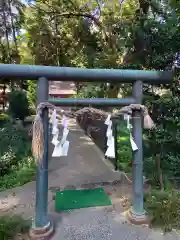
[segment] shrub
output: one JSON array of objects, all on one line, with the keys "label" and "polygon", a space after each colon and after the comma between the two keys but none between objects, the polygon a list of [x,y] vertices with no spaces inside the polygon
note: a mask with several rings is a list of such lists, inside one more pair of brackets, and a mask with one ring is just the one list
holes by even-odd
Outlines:
[{"label": "shrub", "polygon": [[30,140],[28,136],[28,131],[25,129],[20,128],[16,126],[14,126],[10,123],[8,123],[3,126],[3,128],[0,128],[0,147],[1,145],[0,152],[0,174],[1,176],[7,173],[8,172],[12,165],[17,164],[18,161],[26,156],[32,155],[31,154],[31,145]]},{"label": "shrub", "polygon": [[29,115],[29,105],[27,97],[26,92],[22,90],[15,90],[11,92],[10,92],[8,96],[9,104],[9,108],[8,110],[10,115],[15,119],[17,118],[18,119],[24,121],[25,117]]},{"label": "shrub", "polygon": [[0,191],[3,191],[10,188],[17,187],[21,186],[27,183],[33,179],[35,172],[35,170],[36,166],[33,158],[31,157],[24,157],[18,161],[16,165],[12,165],[10,169],[9,170],[8,174],[6,174],[1,177],[0,178]]},{"label": "shrub", "polygon": [[37,84],[36,81],[28,80],[28,83],[27,96],[30,108],[30,110],[33,114],[35,112],[36,104],[36,88]]},{"label": "shrub", "polygon": [[0,217],[0,239],[5,240],[9,240],[15,238],[16,235],[21,234],[27,233],[28,230],[30,226],[30,221],[22,219],[22,217],[17,215],[12,215],[14,216],[6,216]]},{"label": "shrub", "polygon": [[13,126],[10,122],[2,127],[4,128],[0,128],[0,185],[0,191],[10,188],[20,186],[32,180],[35,173],[36,166],[31,152],[31,141],[28,135],[28,129],[22,128],[17,126]]},{"label": "shrub", "polygon": [[9,119],[9,118],[7,114],[0,114],[0,127],[1,127],[10,120]]},{"label": "shrub", "polygon": [[121,145],[118,149],[118,160],[117,165],[119,170],[121,170],[125,172],[131,172],[132,160],[132,152],[130,146],[126,145]]},{"label": "shrub", "polygon": [[[164,183],[165,186],[168,180],[179,179],[180,177],[180,155],[179,151],[180,139],[180,130],[179,126],[180,121],[180,117],[179,113],[180,109],[180,102],[179,97],[177,97],[167,94],[160,97],[154,97],[149,101],[144,104],[149,106],[149,110],[156,125],[155,129],[149,131],[144,129],[143,140],[144,164],[144,172],[146,177],[151,180],[151,185],[160,187],[160,172],[161,170]],[[121,123],[118,132],[118,165],[121,170],[126,171],[130,171],[131,151],[129,141],[129,137],[126,131],[122,130],[124,129]],[[157,167],[158,161],[160,162],[160,168]]]},{"label": "shrub", "polygon": [[146,173],[149,178],[153,178],[157,185],[157,180],[158,170],[156,165],[157,157],[159,157],[164,178],[180,178],[180,155],[179,151],[180,141],[180,127],[179,129],[180,121],[180,117],[179,113],[180,109],[180,102],[179,97],[173,96],[169,94],[167,95],[163,95],[162,97],[152,101],[151,104],[152,117],[156,125],[155,129],[150,131],[146,131],[145,133],[147,140],[144,145],[144,157],[145,155],[144,165]]},{"label": "shrub", "polygon": [[145,207],[151,217],[151,220],[152,226],[157,227],[161,227],[164,231],[165,232],[170,231],[174,228],[176,229],[180,229],[180,193],[178,192],[173,191],[169,192],[164,191],[166,192],[155,191],[155,190],[145,195]]},{"label": "shrub", "polygon": [[118,159],[117,163],[118,169],[126,172],[130,172],[131,171],[132,161],[132,150],[130,145],[129,136],[129,132],[127,129],[126,124],[124,121],[120,121],[118,125],[117,126],[117,149]]}]

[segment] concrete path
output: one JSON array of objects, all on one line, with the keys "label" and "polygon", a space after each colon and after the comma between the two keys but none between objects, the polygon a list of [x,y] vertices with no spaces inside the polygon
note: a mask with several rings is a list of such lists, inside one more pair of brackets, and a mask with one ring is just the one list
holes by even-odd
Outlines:
[{"label": "concrete path", "polygon": [[[68,138],[70,142],[70,147],[69,152],[67,157],[62,157],[61,159],[57,158],[53,159],[49,164],[49,186],[53,187],[57,185],[57,187],[64,187],[68,185],[72,185],[79,186],[83,184],[102,182],[112,181],[116,180],[120,180],[121,176],[119,172],[114,172],[110,169],[111,165],[109,163],[109,167],[102,161],[103,157],[102,153],[100,151],[95,145],[88,137],[84,135],[83,131],[79,128],[73,120],[71,120],[70,125],[70,132]],[[52,155],[52,149],[49,154]]]},{"label": "concrete path", "polygon": [[[84,136],[83,131],[78,127],[74,121],[71,121],[69,138],[70,144],[70,149],[67,157],[57,158],[50,159],[49,166],[49,212],[56,226],[56,232],[52,239],[53,240],[82,240],[86,239],[91,240],[116,240],[120,239],[125,240],[157,240],[155,239],[163,240],[170,239],[175,240],[180,238],[176,232],[163,236],[160,231],[155,231],[146,227],[138,226],[140,227],[134,226],[126,222],[126,219],[123,213],[128,205],[128,199],[131,195],[131,186],[123,183],[123,180],[120,173],[112,171],[112,166],[103,159],[103,155],[101,153],[88,137]],[[86,188],[90,188],[103,185],[105,190],[111,198],[113,205],[106,207],[99,207],[77,210],[59,214],[54,212],[54,196],[57,189]],[[21,214],[26,218],[33,218],[35,194],[35,182],[31,182],[21,187],[6,191],[7,192],[0,193],[0,210],[1,214],[12,212],[13,213]],[[52,152],[50,148],[50,157]]]}]

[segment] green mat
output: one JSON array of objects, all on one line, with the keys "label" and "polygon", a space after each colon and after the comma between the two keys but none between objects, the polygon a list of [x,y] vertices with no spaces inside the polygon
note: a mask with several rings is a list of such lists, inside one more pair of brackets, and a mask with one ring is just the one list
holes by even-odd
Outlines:
[{"label": "green mat", "polygon": [[65,210],[77,209],[90,207],[97,206],[103,206],[112,205],[110,198],[108,197],[103,188],[94,188],[96,189],[76,190],[70,190],[58,191],[56,192],[55,205],[55,209],[57,212]]}]

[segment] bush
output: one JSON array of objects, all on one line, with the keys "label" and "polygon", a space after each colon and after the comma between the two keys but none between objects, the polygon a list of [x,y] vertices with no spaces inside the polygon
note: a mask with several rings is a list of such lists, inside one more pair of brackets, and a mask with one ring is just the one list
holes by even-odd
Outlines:
[{"label": "bush", "polygon": [[145,157],[144,165],[147,176],[154,179],[157,178],[158,170],[156,165],[157,157],[160,157],[161,167],[164,178],[180,178],[180,155],[179,151],[180,141],[180,114],[179,116],[180,108],[180,102],[179,97],[177,97],[170,95],[165,95],[151,102],[152,117],[156,125],[155,129],[151,131],[146,131],[145,133],[147,140],[145,143],[144,153]]},{"label": "bush", "polygon": [[6,174],[1,177],[0,178],[0,191],[1,191],[15,187],[18,187],[23,185],[34,179],[33,178],[35,173],[36,166],[33,158],[31,157],[24,157],[18,161],[16,165],[12,165],[9,169],[8,174]]},{"label": "bush", "polygon": [[[156,100],[148,101],[145,105],[149,106],[149,109],[152,114],[152,117],[156,125],[155,129],[149,131],[145,129],[143,136],[144,168],[144,172],[146,177],[151,180],[151,184],[159,187],[160,175],[160,169],[162,172],[163,180],[165,186],[169,179],[180,179],[180,155],[179,151],[180,141],[180,117],[179,113],[180,109],[180,102],[179,97],[175,97],[170,95],[163,95],[160,99],[160,97],[152,98]],[[120,123],[118,131],[118,165],[119,169],[127,172],[131,170],[131,149],[129,141],[129,134],[124,130],[126,126]],[[160,162],[160,168],[157,167],[158,159]]]},{"label": "bush", "polygon": [[7,114],[0,114],[0,127],[1,127],[10,120],[9,119],[9,118]]},{"label": "bush", "polygon": [[18,119],[24,121],[25,117],[29,115],[29,105],[27,97],[26,92],[22,90],[15,90],[11,92],[10,92],[8,96],[9,103],[9,107],[8,111],[11,116],[15,119]]},{"label": "bush", "polygon": [[123,171],[126,172],[131,172],[132,160],[132,150],[130,144],[129,136],[129,132],[127,129],[126,124],[124,121],[120,121],[118,125],[117,126],[117,150],[118,158],[117,163],[118,169]]},{"label": "bush", "polygon": [[26,157],[31,156],[31,144],[30,140],[28,136],[28,131],[25,129],[20,128],[16,126],[14,126],[10,123],[3,125],[3,128],[0,128],[0,147],[1,145],[0,152],[0,175],[2,176],[8,173],[12,167],[13,165],[17,165],[18,162],[22,159]]},{"label": "bush", "polygon": [[35,173],[35,163],[31,151],[31,142],[28,136],[28,130],[24,128],[21,128],[17,126],[14,126],[10,123],[3,125],[3,128],[0,128],[0,147],[1,145],[0,152],[0,191],[10,188],[20,186],[32,180]]},{"label": "bush", "polygon": [[163,192],[157,191],[153,190],[155,191],[149,193],[145,195],[145,207],[151,217],[151,220],[152,226],[157,227],[161,227],[164,231],[165,232],[170,231],[174,228],[176,229],[180,229],[180,193],[178,192],[173,191],[169,192]]},{"label": "bush", "polygon": [[131,172],[132,162],[132,152],[130,146],[124,145],[123,145],[119,147],[117,153],[118,151],[118,159],[117,166],[119,170],[123,171],[128,173]]},{"label": "bush", "polygon": [[27,233],[30,226],[30,221],[22,219],[22,217],[17,215],[12,215],[14,216],[6,216],[0,217],[0,239],[3,240],[7,240],[14,239],[16,235],[21,234]]},{"label": "bush", "polygon": [[28,80],[27,96],[31,112],[34,113],[36,108],[36,88],[37,84],[36,81]]}]

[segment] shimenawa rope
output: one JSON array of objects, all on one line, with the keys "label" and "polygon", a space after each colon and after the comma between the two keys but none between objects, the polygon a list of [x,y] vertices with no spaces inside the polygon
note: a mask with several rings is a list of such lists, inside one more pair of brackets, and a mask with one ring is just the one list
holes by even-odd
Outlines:
[{"label": "shimenawa rope", "polygon": [[[58,108],[57,108],[53,105],[47,102],[44,102],[39,104],[36,111],[36,115],[34,120],[32,132],[32,152],[37,164],[40,164],[43,158],[44,150],[44,136],[43,121],[42,117],[43,109],[45,108],[54,110],[55,108],[57,112],[57,113],[61,115],[64,115],[71,118],[76,117],[86,112],[95,113],[99,113],[100,115],[104,114],[106,115],[110,114],[104,111],[92,108],[84,108],[75,112],[67,111],[63,111],[62,109]],[[148,129],[152,129],[155,126],[150,116],[149,116],[147,108],[145,106],[138,104],[132,104],[130,105],[122,108],[116,113],[111,114],[111,116],[117,118],[121,116],[126,114],[131,116],[132,118],[133,112],[134,111],[140,111],[144,118],[144,128]]]}]

